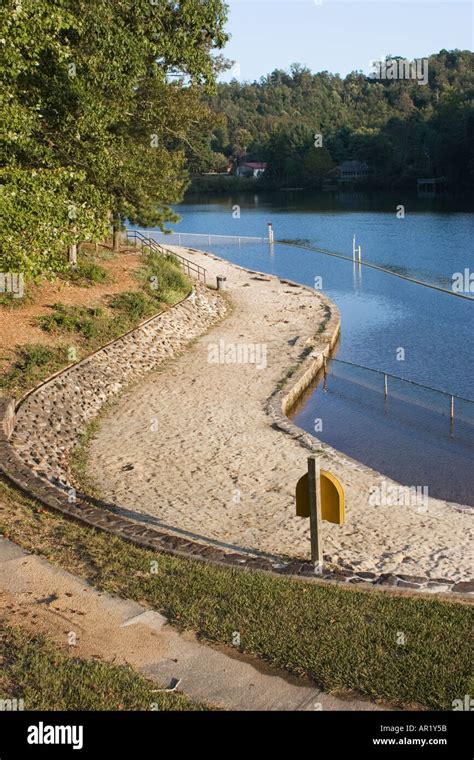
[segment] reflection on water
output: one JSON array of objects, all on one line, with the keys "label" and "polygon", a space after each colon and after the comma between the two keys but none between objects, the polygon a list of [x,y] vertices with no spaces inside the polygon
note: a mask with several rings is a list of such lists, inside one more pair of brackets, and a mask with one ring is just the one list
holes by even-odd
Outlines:
[{"label": "reflection on water", "polygon": [[[474,304],[337,258],[276,243],[272,248],[266,244],[211,246],[214,252],[237,264],[314,286],[316,276],[322,278],[322,288],[339,307],[342,325],[338,358],[367,366],[467,398],[473,398],[474,354],[472,347]],[[472,248],[473,214],[450,199],[438,196],[421,200],[401,190],[397,195],[357,193],[328,194],[282,193],[210,198],[181,204],[177,209],[183,220],[176,228],[184,232],[202,232],[226,235],[266,235],[267,222],[272,220],[276,239],[296,240],[351,256],[353,234],[361,245],[363,259],[421,279],[450,288],[454,273],[474,268]],[[474,503],[473,426],[455,420],[454,437],[449,430],[449,418],[426,410],[409,399],[389,398],[385,407],[375,391],[361,388],[346,377],[334,377],[327,393],[319,387],[314,390],[302,412],[296,418],[299,425],[314,433],[314,417],[323,418],[323,430],[318,436],[348,454],[409,485],[427,485],[431,494],[466,503]],[[405,205],[406,219],[397,219],[396,206]],[[241,205],[240,220],[231,215],[234,204]]]}]

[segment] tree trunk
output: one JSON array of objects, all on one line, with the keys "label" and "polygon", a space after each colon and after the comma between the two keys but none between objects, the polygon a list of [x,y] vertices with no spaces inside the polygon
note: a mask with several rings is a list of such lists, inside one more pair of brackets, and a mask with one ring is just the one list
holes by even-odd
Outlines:
[{"label": "tree trunk", "polygon": [[69,262],[71,266],[76,267],[77,265],[77,244],[73,243],[69,248]]},{"label": "tree trunk", "polygon": [[[76,267],[77,265],[77,247],[78,249],[77,243],[74,243],[69,246],[68,258],[69,262],[72,267]],[[73,228],[73,232],[76,233],[76,228],[75,225]]]},{"label": "tree trunk", "polygon": [[115,215],[113,219],[113,249],[118,252],[120,250],[121,230],[121,220],[119,215]]}]

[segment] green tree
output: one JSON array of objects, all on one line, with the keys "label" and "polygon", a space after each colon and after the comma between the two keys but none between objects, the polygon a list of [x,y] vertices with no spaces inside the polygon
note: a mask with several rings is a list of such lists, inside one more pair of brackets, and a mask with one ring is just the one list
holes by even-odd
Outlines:
[{"label": "green tree", "polygon": [[34,277],[41,275],[49,276],[65,269],[67,265],[66,251],[69,247],[83,241],[103,238],[107,230],[107,201],[98,190],[89,184],[84,173],[61,168],[48,170],[36,169],[29,171],[14,168],[0,170],[0,245],[3,271],[19,271]]},{"label": "green tree", "polygon": [[[4,198],[11,198],[15,183],[26,188],[29,180],[20,178],[20,172],[38,171],[29,193],[39,193],[31,208],[40,206],[42,180],[45,194],[54,182],[59,196],[80,207],[85,193],[100,200],[100,209],[106,208],[102,222],[112,215],[116,234],[125,216],[140,224],[163,224],[176,218],[169,207],[181,198],[187,183],[186,158],[193,148],[190,138],[209,117],[209,108],[203,101],[202,92],[211,89],[222,61],[212,53],[227,41],[223,28],[227,10],[222,0],[179,0],[21,0],[5,0],[0,11],[3,56],[0,65],[1,102],[3,130],[0,135],[0,160],[5,167],[17,170],[3,175]],[[7,251],[1,238],[0,263],[13,265],[16,244],[18,264],[25,266],[22,245],[9,236]],[[67,179],[67,171],[81,178],[76,190]],[[54,258],[47,254],[44,258],[48,272]],[[89,234],[98,235],[104,224],[99,224],[93,232],[88,225]],[[53,214],[49,222],[57,223]]]}]

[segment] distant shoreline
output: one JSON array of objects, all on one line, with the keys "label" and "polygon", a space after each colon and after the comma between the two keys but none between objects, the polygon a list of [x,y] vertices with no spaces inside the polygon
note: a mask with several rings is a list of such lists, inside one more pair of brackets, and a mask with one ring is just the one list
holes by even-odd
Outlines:
[{"label": "distant shoreline", "polygon": [[184,203],[188,198],[193,199],[201,195],[224,195],[230,192],[241,193],[261,193],[276,194],[282,192],[292,192],[328,195],[341,194],[347,192],[356,192],[368,195],[378,193],[390,194],[402,192],[421,199],[449,199],[454,200],[465,205],[474,212],[474,201],[471,196],[470,188],[464,186],[455,188],[447,186],[445,190],[432,193],[417,192],[416,181],[398,185],[394,180],[382,185],[374,183],[360,182],[313,186],[291,186],[287,184],[273,184],[260,179],[245,178],[232,175],[220,175],[216,174],[193,177],[183,199]]}]

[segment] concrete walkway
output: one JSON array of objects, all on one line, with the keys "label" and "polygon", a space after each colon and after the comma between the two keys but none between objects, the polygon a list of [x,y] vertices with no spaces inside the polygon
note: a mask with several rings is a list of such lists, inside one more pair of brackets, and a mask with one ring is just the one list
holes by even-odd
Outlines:
[{"label": "concrete walkway", "polygon": [[349,710],[353,711],[390,709],[361,700],[337,698],[323,692],[308,681],[293,678],[256,660],[251,660],[230,649],[215,649],[200,643],[192,633],[180,633],[170,626],[164,616],[137,603],[100,592],[80,579],[36,555],[28,554],[8,540],[0,538],[0,618],[13,625],[17,624],[43,633],[63,647],[68,646],[73,656],[129,665],[157,682],[157,689],[166,688],[173,679],[180,679],[179,690],[193,700],[232,710]]}]

